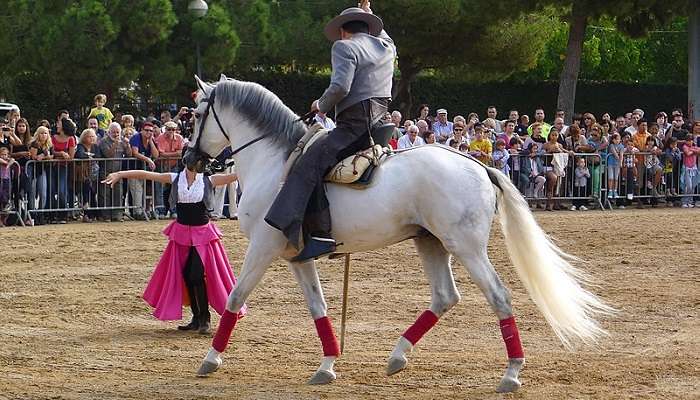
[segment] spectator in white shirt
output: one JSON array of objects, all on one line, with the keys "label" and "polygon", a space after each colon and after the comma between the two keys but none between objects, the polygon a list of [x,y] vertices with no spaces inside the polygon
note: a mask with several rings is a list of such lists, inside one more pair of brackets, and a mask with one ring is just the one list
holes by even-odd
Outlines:
[{"label": "spectator in white shirt", "polygon": [[320,112],[320,111],[315,115],[314,120],[322,125],[323,125],[324,129],[331,130],[335,129],[336,125],[333,120],[328,117],[327,117],[326,113]]},{"label": "spectator in white shirt", "polygon": [[447,109],[439,109],[437,112],[437,120],[433,123],[432,130],[435,134],[436,140],[439,143],[444,143],[449,137],[452,133],[453,129],[453,123],[447,120]]},{"label": "spectator in white shirt", "polygon": [[407,129],[407,134],[401,137],[398,142],[398,149],[404,149],[408,148],[415,147],[425,144],[423,138],[418,135],[419,131],[418,127],[416,125],[412,125]]}]

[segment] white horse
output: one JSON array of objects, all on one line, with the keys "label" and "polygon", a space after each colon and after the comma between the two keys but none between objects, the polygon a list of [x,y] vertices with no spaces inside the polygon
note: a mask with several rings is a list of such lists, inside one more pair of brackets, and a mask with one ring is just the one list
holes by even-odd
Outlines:
[{"label": "white horse", "polygon": [[[339,244],[337,253],[352,253],[380,248],[413,238],[431,288],[430,306],[399,339],[388,360],[387,375],[397,373],[406,367],[408,354],[423,335],[460,300],[451,269],[451,255],[457,258],[483,293],[499,321],[509,358],[506,371],[497,389],[501,392],[516,391],[521,384],[518,378],[524,358],[507,288],[502,283],[487,257],[487,245],[494,215],[499,215],[510,257],[525,287],[554,332],[568,349],[577,341],[591,343],[606,333],[593,317],[612,310],[578,283],[586,277],[569,263],[574,259],[553,244],[535,221],[524,199],[505,175],[472,159],[441,146],[424,146],[388,157],[375,173],[371,185],[361,190],[335,184],[326,184],[333,225],[332,235]],[[279,189],[286,159],[307,128],[274,94],[258,84],[228,79],[223,76],[217,84],[207,84],[196,78],[199,87],[193,137],[186,158],[187,162],[219,154],[227,146],[231,145],[242,193],[238,211],[241,231],[250,239],[237,285],[231,293],[214,342],[197,373],[202,377],[218,369],[238,312],[273,260],[279,257],[288,260],[298,252],[289,245],[281,232],[270,226],[263,220]],[[327,308],[314,261],[289,264],[303,292],[325,352],[320,367],[309,381],[313,384],[330,383],[336,376],[332,366],[339,355],[336,339],[326,314]]]}]

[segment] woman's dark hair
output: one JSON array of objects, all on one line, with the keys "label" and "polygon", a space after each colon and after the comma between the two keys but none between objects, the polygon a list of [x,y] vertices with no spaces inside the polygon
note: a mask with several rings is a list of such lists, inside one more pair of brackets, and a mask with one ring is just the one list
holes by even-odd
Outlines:
[{"label": "woman's dark hair", "polygon": [[366,22],[360,21],[348,21],[340,27],[347,32],[354,34],[357,33],[369,33],[369,26]]},{"label": "woman's dark hair", "polygon": [[434,133],[435,132],[427,130],[429,131],[425,131],[422,135],[422,137],[426,142],[427,140],[427,139],[430,135],[434,135]]},{"label": "woman's dark hair", "polygon": [[[16,122],[15,126],[15,130],[17,129],[17,125],[21,124],[25,124],[26,129],[24,133],[20,138],[22,142],[23,145],[29,145],[32,139],[32,134],[30,125],[26,118],[21,118]],[[17,133],[16,130],[15,133]]]},{"label": "woman's dark hair", "polygon": [[63,130],[63,133],[67,136],[74,136],[76,132],[76,126],[74,122],[67,118],[63,118],[61,121],[61,125]]}]

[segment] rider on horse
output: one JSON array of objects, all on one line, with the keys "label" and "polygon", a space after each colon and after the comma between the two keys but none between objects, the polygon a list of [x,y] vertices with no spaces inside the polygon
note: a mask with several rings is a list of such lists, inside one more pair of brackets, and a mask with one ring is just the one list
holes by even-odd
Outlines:
[{"label": "rider on horse", "polygon": [[300,235],[303,231],[304,249],[290,261],[297,262],[315,258],[335,251],[336,244],[330,233],[331,227],[329,207],[323,183],[326,172],[342,159],[370,146],[369,132],[374,128],[381,125],[390,100],[396,50],[393,41],[383,29],[383,21],[371,12],[369,1],[363,0],[358,6],[346,9],[326,25],[324,33],[329,40],[334,41],[331,58],[333,71],[330,85],[319,99],[312,103],[310,111],[327,113],[335,107],[336,128],[326,133],[311,146],[291,171],[265,218],[267,223],[283,232],[295,249],[300,247]]}]

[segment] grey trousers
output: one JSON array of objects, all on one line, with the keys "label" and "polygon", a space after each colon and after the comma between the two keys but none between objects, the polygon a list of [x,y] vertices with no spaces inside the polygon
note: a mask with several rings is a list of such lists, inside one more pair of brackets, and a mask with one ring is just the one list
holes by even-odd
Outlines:
[{"label": "grey trousers", "polygon": [[317,140],[297,162],[289,174],[286,181],[267,214],[264,221],[284,233],[290,243],[298,249],[302,235],[306,235],[329,238],[331,230],[330,212],[323,182],[324,175],[340,160],[370,146],[368,128],[372,129],[382,124],[381,119],[388,108],[388,99],[370,99],[358,103],[346,109],[337,116],[336,127]]}]

